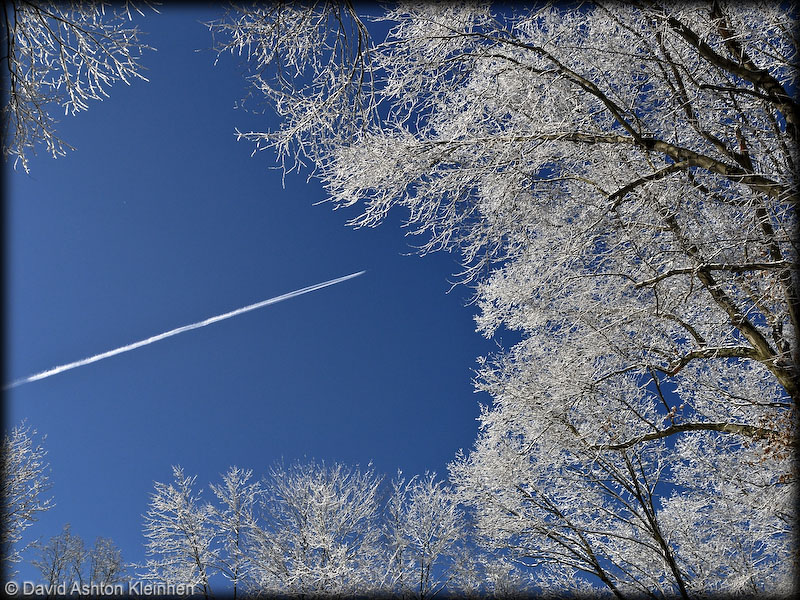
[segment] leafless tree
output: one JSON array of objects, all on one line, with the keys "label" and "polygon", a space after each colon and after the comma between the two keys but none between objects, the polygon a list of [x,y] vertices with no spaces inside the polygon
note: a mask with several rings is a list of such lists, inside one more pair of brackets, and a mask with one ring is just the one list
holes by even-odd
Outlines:
[{"label": "leafless tree", "polygon": [[211,596],[210,577],[214,571],[217,560],[215,541],[217,533],[211,521],[212,509],[208,503],[202,503],[199,492],[194,489],[196,476],[186,476],[181,466],[173,466],[174,482],[169,484],[156,482],[149,509],[145,515],[144,529],[148,558],[139,574],[142,578],[162,584],[196,586],[207,597]]},{"label": "leafless tree", "polygon": [[100,586],[107,586],[122,582],[127,574],[128,569],[123,560],[121,552],[115,545],[111,539],[99,537],[92,548],[89,552],[88,577],[89,582],[94,583]]},{"label": "leafless tree", "polygon": [[[278,36],[247,9],[229,19],[240,27],[223,48],[248,51],[254,88],[284,119],[278,130],[245,134],[259,148],[272,146],[289,166],[310,157],[335,206],[361,208],[351,225],[376,226],[397,206],[408,215],[409,232],[420,235],[420,251],[459,251],[463,261],[462,281],[475,285],[478,329],[488,337],[504,329],[518,332],[522,341],[482,361],[476,384],[494,400],[483,412],[476,448],[458,458],[451,471],[463,500],[473,506],[483,541],[528,568],[540,587],[579,580],[617,595],[691,596],[709,592],[748,593],[785,591],[792,581],[797,403],[800,397],[800,291],[797,237],[797,9],[795,4],[716,2],[699,3],[586,3],[576,7],[551,3],[500,11],[487,4],[401,3],[382,12],[389,35],[360,54],[355,67],[374,76],[345,111],[325,98],[343,99],[347,81],[329,46],[310,47],[311,38]],[[303,93],[275,94],[287,73],[272,71],[270,48],[279,48],[298,74],[315,73],[314,111]],[[340,130],[330,126],[341,115],[363,115]],[[342,26],[335,21],[325,34],[337,40]],[[279,8],[268,21],[281,24]]]},{"label": "leafless tree", "polygon": [[372,90],[374,74],[370,58],[371,40],[366,26],[351,1],[326,0],[310,2],[286,0],[267,4],[232,5],[225,17],[208,24],[215,40],[215,48],[220,54],[227,53],[244,58],[253,95],[243,100],[242,106],[261,110],[264,97],[284,119],[279,130],[271,133],[237,131],[239,138],[256,142],[258,151],[274,146],[289,170],[315,165],[327,148],[343,139],[354,139],[375,116],[377,108]]},{"label": "leafless tree", "polygon": [[61,583],[69,587],[76,583],[82,583],[83,576],[82,567],[88,555],[83,540],[78,536],[72,534],[70,523],[66,524],[60,534],[51,538],[47,543],[35,544],[38,551],[38,557],[31,562],[40,572],[45,583],[51,590]]},{"label": "leafless tree", "polygon": [[114,7],[110,3],[86,1],[53,2],[30,0],[15,0],[3,3],[2,49],[3,111],[2,147],[5,158],[14,157],[14,162],[29,171],[29,156],[41,143],[52,157],[63,156],[71,147],[57,135],[54,115],[56,111],[72,114],[88,109],[90,101],[106,99],[110,87],[119,80],[128,83],[135,79],[145,80],[139,60],[142,52],[147,46],[140,42],[138,29],[128,26],[134,12],[143,14],[137,6],[129,2]]},{"label": "leafless tree", "polygon": [[110,539],[99,537],[91,549],[87,549],[82,538],[72,532],[70,524],[66,524],[60,534],[51,538],[47,543],[35,544],[39,555],[31,562],[40,572],[46,586],[50,589],[55,589],[62,584],[68,593],[71,589],[91,589],[90,586],[103,586],[112,585],[123,581],[126,571],[121,552]]},{"label": "leafless tree", "polygon": [[414,477],[407,481],[400,474],[392,484],[392,492],[387,503],[387,517],[386,521],[391,579],[388,589],[401,596],[423,600],[431,598],[445,589],[459,573],[457,559],[466,539],[466,523],[453,490],[443,480],[437,480],[434,474],[427,474],[423,477]]},{"label": "leafless tree", "polygon": [[367,594],[376,589],[380,579],[380,564],[383,553],[381,529],[379,525],[379,495],[381,480],[370,467],[365,470],[340,464],[298,463],[286,467],[280,464],[272,468],[264,485],[261,527],[253,532],[252,557],[254,583],[259,590],[292,595],[340,595]]},{"label": "leafless tree", "polygon": [[255,509],[264,496],[260,482],[250,482],[252,471],[231,467],[223,477],[222,485],[211,484],[210,488],[218,503],[211,505],[210,520],[217,533],[217,537],[221,546],[217,554],[216,568],[233,586],[232,595],[234,599],[239,595],[243,584],[247,584],[252,576],[252,562],[249,543],[257,528]]},{"label": "leafless tree", "polygon": [[45,496],[51,486],[47,475],[46,451],[41,444],[35,441],[36,433],[23,423],[3,437],[2,458],[2,527],[2,568],[10,571],[14,563],[21,562],[21,553],[25,548],[18,547],[26,529],[36,521],[39,514],[51,508],[54,502]]}]

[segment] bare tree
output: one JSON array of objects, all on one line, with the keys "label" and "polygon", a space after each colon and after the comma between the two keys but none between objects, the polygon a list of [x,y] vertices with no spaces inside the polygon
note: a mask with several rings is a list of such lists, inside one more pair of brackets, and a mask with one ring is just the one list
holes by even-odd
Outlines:
[{"label": "bare tree", "polygon": [[379,525],[379,492],[381,480],[370,467],[365,471],[339,464],[328,465],[311,462],[304,464],[296,463],[288,467],[277,465],[271,469],[268,480],[264,482],[263,526],[253,532],[252,559],[254,584],[261,591],[294,595],[339,595],[367,594],[378,586],[379,562],[383,556],[381,529]]},{"label": "bare tree", "polygon": [[142,13],[133,3],[127,2],[117,8],[103,2],[56,2],[16,0],[3,3],[3,30],[2,45],[5,51],[2,62],[4,107],[2,144],[5,158],[12,157],[28,172],[29,166],[28,156],[41,142],[52,157],[63,156],[71,147],[56,135],[53,113],[57,110],[72,114],[87,109],[90,101],[107,98],[110,86],[119,81],[127,83],[134,79],[145,80],[139,60],[146,46],[139,41],[139,33],[135,27],[127,27],[133,12]]},{"label": "bare tree", "polygon": [[421,599],[431,598],[445,589],[458,573],[455,563],[466,536],[466,524],[452,489],[432,474],[427,473],[423,478],[415,477],[407,482],[399,474],[392,486],[392,493],[387,504],[387,537],[389,541],[391,571],[392,575],[389,589],[398,595]]},{"label": "bare tree", "polygon": [[91,549],[86,549],[83,539],[72,532],[70,524],[66,524],[60,534],[51,538],[49,542],[36,544],[39,556],[31,562],[40,572],[45,584],[49,589],[54,590],[60,585],[68,592],[84,589],[93,594],[91,586],[97,586],[96,589],[101,590],[106,586],[122,582],[126,571],[120,551],[109,538],[98,538]]},{"label": "bare tree", "polygon": [[88,554],[81,536],[72,535],[70,524],[66,524],[60,534],[51,538],[47,543],[36,544],[39,556],[31,562],[40,572],[46,585],[51,589],[60,584],[70,587],[75,583],[82,583],[83,576],[82,566]]},{"label": "bare tree", "polygon": [[98,537],[89,553],[88,578],[90,582],[102,587],[108,586],[123,582],[127,572],[127,567],[123,560],[121,552],[110,538]]},{"label": "bare tree", "polygon": [[145,515],[144,530],[148,555],[154,557],[147,560],[140,575],[145,579],[168,585],[189,585],[202,589],[205,598],[211,595],[209,579],[214,571],[218,559],[215,543],[217,532],[212,523],[212,507],[206,503],[201,503],[199,491],[195,492],[194,487],[196,476],[186,476],[181,466],[172,466],[174,483],[168,484],[156,482],[149,509]]},{"label": "bare tree", "polygon": [[377,108],[372,91],[374,75],[370,59],[371,41],[367,28],[350,1],[327,0],[310,2],[288,0],[261,5],[232,5],[225,17],[207,24],[214,37],[217,51],[245,58],[254,95],[243,100],[242,106],[261,110],[263,96],[284,120],[279,130],[274,132],[237,132],[239,138],[255,142],[259,151],[273,146],[290,170],[314,165],[332,144],[337,144],[343,139],[352,139],[374,118]]},{"label": "bare tree", "polygon": [[14,563],[21,562],[21,553],[26,548],[18,548],[25,530],[35,522],[39,514],[53,507],[53,499],[44,497],[51,486],[47,474],[46,451],[40,443],[35,443],[36,431],[31,429],[23,423],[15,428],[3,438],[2,456],[2,529],[2,567],[10,571]]},{"label": "bare tree", "polygon": [[231,467],[224,476],[221,485],[210,484],[210,487],[220,506],[211,505],[210,520],[222,545],[217,556],[217,567],[224,577],[233,584],[233,596],[234,600],[239,593],[243,582],[248,582],[251,577],[251,566],[252,560],[249,554],[249,541],[258,527],[254,510],[264,494],[260,482],[249,483],[253,471]]},{"label": "bare tree", "polygon": [[232,467],[223,475],[221,485],[212,484],[213,501],[202,505],[193,489],[194,481],[176,467],[176,486],[159,484],[144,525],[149,551],[146,578],[171,584],[198,585],[201,571],[208,582],[221,575],[231,583],[224,591],[235,596],[284,595],[288,597],[326,596],[339,597],[378,595],[420,599],[452,594],[467,597],[511,597],[531,590],[522,572],[512,561],[477,548],[470,524],[452,487],[430,474],[407,481],[399,474],[387,491],[382,478],[369,469],[313,462],[275,465],[263,481],[251,483],[252,471]]},{"label": "bare tree", "polygon": [[[477,388],[492,394],[474,450],[458,459],[451,472],[464,500],[474,506],[483,541],[529,568],[540,587],[577,579],[621,597],[640,594],[687,597],[710,591],[754,593],[786,590],[791,582],[791,535],[794,525],[796,407],[800,394],[800,299],[798,292],[797,199],[796,7],[769,3],[711,3],[545,5],[497,14],[486,4],[403,3],[385,12],[389,36],[358,58],[375,77],[352,105],[377,107],[358,126],[336,131],[323,102],[312,112],[297,95],[273,96],[277,76],[258,52],[250,54],[255,86],[285,119],[279,132],[250,133],[248,139],[274,147],[285,161],[291,144],[311,158],[336,207],[361,206],[354,226],[376,226],[396,205],[407,211],[410,232],[421,235],[421,251],[458,250],[463,258],[462,280],[475,284],[479,330],[488,337],[503,329],[519,331],[521,342],[481,362]],[[328,60],[295,36],[284,51],[320,74],[318,94],[335,96],[342,86]],[[275,36],[247,20],[228,48],[269,47]]]}]

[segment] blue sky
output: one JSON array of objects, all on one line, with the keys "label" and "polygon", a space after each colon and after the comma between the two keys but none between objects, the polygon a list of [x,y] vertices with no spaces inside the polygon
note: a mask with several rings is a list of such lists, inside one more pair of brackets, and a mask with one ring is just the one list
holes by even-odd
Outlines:
[{"label": "blue sky", "polygon": [[[372,460],[377,471],[392,476],[398,468],[410,475],[430,470],[443,474],[458,449],[470,447],[477,434],[478,403],[490,400],[472,392],[474,359],[497,347],[475,333],[469,288],[459,287],[448,294],[450,275],[458,271],[458,257],[443,252],[421,258],[413,254],[398,211],[377,229],[351,230],[344,223],[356,210],[332,211],[321,185],[302,174],[282,177],[270,150],[251,158],[252,145],[235,141],[234,128],[266,130],[272,117],[233,110],[246,86],[236,59],[225,55],[215,67],[209,31],[200,24],[220,12],[212,6],[163,7],[136,21],[156,50],[143,56],[149,81],[112,87],[109,99],[74,117],[60,117],[60,136],[78,149],[55,161],[42,152],[32,161],[30,176],[6,164],[5,215],[6,297],[5,383],[289,291],[364,269],[367,274],[340,284],[5,392],[5,428],[24,420],[46,437],[55,505],[29,532],[29,536],[52,537],[67,523],[90,545],[97,536],[112,537],[128,562],[145,560],[141,524],[154,481],[169,481],[173,464],[180,464],[205,487],[233,464],[262,475],[275,460],[305,457],[365,465]],[[23,564],[22,577],[35,573]]]}]

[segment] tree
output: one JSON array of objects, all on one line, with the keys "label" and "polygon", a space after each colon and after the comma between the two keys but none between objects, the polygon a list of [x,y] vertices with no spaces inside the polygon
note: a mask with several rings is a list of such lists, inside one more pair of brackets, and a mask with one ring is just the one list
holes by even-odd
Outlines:
[{"label": "tree", "polygon": [[3,152],[5,157],[13,156],[27,172],[29,168],[28,156],[40,142],[54,158],[64,155],[71,147],[57,136],[52,112],[57,108],[72,114],[88,109],[89,101],[108,98],[108,88],[119,80],[129,84],[132,79],[145,79],[139,60],[147,46],[139,42],[137,29],[125,26],[132,18],[131,11],[143,14],[134,4],[127,2],[113,10],[104,2],[46,2],[18,0],[3,3],[4,25],[2,43],[6,53],[3,62]]},{"label": "tree", "polygon": [[[707,591],[754,592],[786,590],[791,580],[790,539],[794,524],[796,406],[800,393],[800,306],[796,234],[798,197],[796,183],[798,106],[795,98],[796,8],[777,5],[712,2],[708,4],[582,4],[577,7],[544,6],[496,16],[487,5],[402,4],[383,15],[392,27],[385,41],[361,52],[358,68],[381,76],[360,89],[351,105],[378,107],[348,119],[341,131],[327,127],[338,107],[308,111],[302,94],[271,95],[284,72],[269,71],[274,34],[244,19],[245,34],[229,39],[226,49],[248,49],[257,87],[285,120],[278,132],[252,132],[244,137],[275,149],[283,159],[308,155],[336,207],[360,205],[354,226],[376,226],[395,205],[407,209],[410,231],[421,236],[420,251],[457,250],[463,257],[462,280],[476,286],[478,330],[488,337],[503,329],[518,331],[522,341],[481,363],[477,387],[491,394],[474,450],[455,461],[451,473],[464,500],[473,506],[486,547],[509,553],[543,585],[575,578],[621,597],[638,594],[693,596]],[[342,89],[341,69],[307,47],[308,40],[296,37],[277,49],[321,75],[315,94],[336,96]]]},{"label": "tree", "polygon": [[[218,52],[246,57],[250,71],[248,78],[257,95],[256,107],[262,94],[284,119],[279,131],[271,133],[237,131],[238,138],[256,142],[258,150],[275,147],[286,165],[299,169],[308,158],[315,162],[329,144],[352,138],[374,118],[377,109],[375,98],[371,93],[374,75],[370,59],[370,39],[368,31],[350,0],[314,2],[287,0],[263,5],[231,5],[224,18],[208,23]],[[250,106],[245,98],[241,106]]]},{"label": "tree", "polygon": [[22,423],[3,437],[2,458],[2,489],[0,495],[3,501],[2,512],[2,568],[10,571],[14,563],[21,562],[21,553],[25,548],[16,547],[23,538],[24,531],[36,521],[40,513],[50,509],[53,505],[52,499],[44,497],[51,485],[47,474],[46,451],[42,445],[34,442],[36,431]]},{"label": "tree", "polygon": [[205,585],[206,595],[211,595],[211,583],[219,574],[232,584],[233,596],[268,594],[295,596],[352,596],[378,593],[409,597],[430,598],[443,591],[481,592],[479,561],[469,555],[466,523],[452,489],[433,475],[395,480],[388,495],[384,489],[383,478],[370,469],[334,464],[312,462],[275,465],[263,481],[251,483],[252,471],[232,467],[223,475],[221,484],[211,484],[212,502],[200,503],[200,492],[194,492],[195,477],[187,477],[179,467],[174,467],[175,485],[158,484],[145,520],[148,554],[154,557],[147,562],[144,578],[175,585]]},{"label": "tree", "polygon": [[155,490],[151,497],[150,508],[144,516],[144,533],[148,555],[154,557],[147,560],[140,576],[145,579],[170,586],[185,585],[202,589],[205,598],[211,594],[209,579],[217,564],[215,541],[217,532],[212,523],[212,507],[208,504],[201,504],[200,493],[194,491],[196,476],[186,476],[181,466],[172,466],[174,484],[154,483]]},{"label": "tree", "polygon": [[387,536],[391,553],[392,591],[401,595],[420,599],[431,598],[446,588],[458,571],[454,564],[466,536],[466,524],[453,492],[443,481],[436,479],[435,474],[427,474],[422,478],[415,477],[407,482],[399,474],[392,486],[392,493],[387,504]]},{"label": "tree", "polygon": [[120,551],[109,538],[98,537],[93,547],[87,550],[81,537],[72,533],[70,524],[66,524],[60,534],[52,538],[45,544],[36,544],[39,556],[31,562],[40,572],[48,589],[55,589],[59,585],[64,585],[66,590],[83,588],[91,590],[90,586],[97,586],[94,588],[100,591],[123,581],[126,570]]},{"label": "tree", "polygon": [[121,551],[116,547],[110,538],[106,538],[98,537],[92,549],[89,553],[88,576],[89,581],[99,586],[103,589],[107,586],[111,586],[117,583],[121,583],[124,579],[127,569],[122,557]]},{"label": "tree", "polygon": [[82,568],[87,556],[84,543],[81,537],[72,534],[70,524],[66,524],[60,534],[51,538],[49,542],[44,544],[36,544],[40,555],[31,562],[40,572],[45,583],[51,590],[60,584],[64,584],[68,589],[75,583],[82,584],[83,575]]},{"label": "tree", "polygon": [[381,480],[370,467],[366,471],[340,464],[325,465],[313,462],[295,463],[287,467],[280,464],[271,469],[264,490],[262,527],[254,530],[251,554],[253,583],[259,591],[297,595],[340,595],[366,594],[377,589],[380,582],[381,559],[383,554],[381,529],[379,525],[379,492]]},{"label": "tree", "polygon": [[252,470],[245,471],[234,466],[224,475],[222,485],[209,485],[220,506],[211,506],[210,520],[222,544],[218,557],[217,566],[222,573],[233,585],[233,598],[236,598],[242,582],[249,583],[251,576],[251,558],[249,552],[249,541],[258,527],[254,510],[264,494],[260,483],[248,483],[252,475]]}]

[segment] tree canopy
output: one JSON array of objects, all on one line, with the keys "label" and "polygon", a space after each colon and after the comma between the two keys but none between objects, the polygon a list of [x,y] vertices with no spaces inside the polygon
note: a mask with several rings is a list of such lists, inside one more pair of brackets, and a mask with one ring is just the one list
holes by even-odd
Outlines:
[{"label": "tree canopy", "polygon": [[128,84],[133,79],[145,79],[139,60],[147,46],[139,41],[137,28],[128,26],[133,12],[141,14],[141,10],[132,3],[126,2],[114,7],[102,2],[47,2],[21,0],[3,3],[3,24],[1,41],[4,51],[2,66],[3,92],[3,124],[2,141],[4,158],[13,157],[28,172],[29,157],[40,143],[45,145],[47,153],[54,157],[63,156],[71,146],[57,135],[53,111],[57,108],[67,114],[73,114],[88,109],[89,102],[107,97],[109,87],[120,80]]},{"label": "tree canopy", "polygon": [[[332,206],[358,208],[351,226],[372,228],[400,209],[422,253],[445,249],[461,255],[460,281],[474,287],[477,331],[488,337],[513,330],[520,341],[480,360],[475,384],[493,399],[482,411],[477,442],[450,465],[455,497],[428,480],[396,485],[395,514],[411,520],[395,533],[395,557],[383,576],[424,596],[444,585],[425,566],[450,548],[460,526],[452,498],[470,509],[487,573],[519,566],[538,590],[598,588],[616,596],[690,597],[707,593],[789,592],[792,584],[797,403],[800,398],[800,304],[797,233],[798,128],[796,7],[792,4],[716,2],[553,4],[497,9],[488,4],[398,3],[366,18],[349,1],[236,6],[209,26],[218,52],[244,58],[251,87],[245,106],[270,106],[282,120],[277,130],[237,132],[259,150],[273,149],[288,171],[306,167],[325,184]],[[199,503],[191,479],[175,468],[175,485],[157,484],[145,525],[149,551],[148,577],[208,587],[208,572],[219,568],[234,582],[258,563],[259,585],[300,592],[354,593],[377,584],[342,573],[377,573],[371,561],[384,540],[373,526],[378,481],[373,473],[310,465],[272,471],[265,529],[254,526],[252,512],[263,490],[235,469],[213,490],[221,506]],[[31,138],[43,138],[54,156],[62,150],[39,111],[39,89],[67,90],[66,107],[79,111],[113,81],[137,75],[135,34],[105,27],[104,63],[85,63],[78,29],[77,63],[57,59],[69,45],[46,27],[48,15],[18,11],[9,34],[13,94],[6,111],[17,137],[7,152],[22,158]],[[248,555],[237,545],[239,526],[250,532]],[[31,44],[18,31],[30,15]],[[20,65],[30,65],[33,77],[19,80]],[[70,64],[89,78],[79,86]],[[400,558],[411,547],[419,559]]]},{"label": "tree canopy", "polygon": [[[581,572],[620,597],[632,592],[689,596],[704,590],[759,591],[789,585],[796,418],[800,320],[797,271],[797,132],[795,11],[776,3],[714,3],[549,5],[499,14],[488,5],[399,4],[378,17],[390,27],[386,40],[363,44],[359,22],[340,26],[342,5],[335,3],[283,10],[240,9],[212,27],[224,38],[218,49],[247,54],[254,87],[284,120],[276,131],[242,133],[261,148],[274,147],[291,168],[310,158],[334,205],[361,207],[353,226],[376,226],[396,207],[404,209],[411,233],[420,235],[420,249],[459,251],[463,260],[462,280],[475,285],[478,330],[489,337],[502,328],[520,332],[521,342],[481,361],[476,387],[492,394],[475,447],[453,463],[452,474],[464,500],[473,506],[486,543],[528,566],[542,585],[565,585]],[[281,28],[282,19],[300,17],[317,28],[307,29]]]}]

